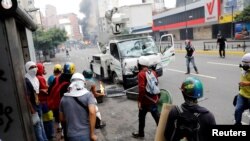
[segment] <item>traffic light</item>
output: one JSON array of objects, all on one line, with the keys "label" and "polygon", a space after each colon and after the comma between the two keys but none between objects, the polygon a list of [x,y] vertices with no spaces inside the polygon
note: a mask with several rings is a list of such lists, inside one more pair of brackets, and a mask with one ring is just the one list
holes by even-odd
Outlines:
[{"label": "traffic light", "polygon": [[12,14],[17,8],[18,4],[17,0],[0,0],[0,16],[9,15],[7,14]]}]

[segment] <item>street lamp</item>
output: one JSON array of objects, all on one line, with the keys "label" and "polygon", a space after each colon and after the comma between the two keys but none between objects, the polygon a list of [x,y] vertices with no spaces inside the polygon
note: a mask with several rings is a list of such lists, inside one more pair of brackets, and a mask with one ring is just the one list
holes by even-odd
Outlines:
[{"label": "street lamp", "polygon": [[233,25],[234,21],[234,8],[237,7],[237,1],[235,4],[235,0],[232,0],[231,3],[231,5],[223,8],[231,8],[231,14],[232,18],[231,21],[232,19],[231,24],[231,38],[234,39],[234,26],[233,28],[234,24]]},{"label": "street lamp", "polygon": [[[40,8],[32,8],[34,9],[30,9],[26,12],[34,12],[39,10],[39,15],[41,27],[43,26],[41,13]],[[37,20],[37,19],[36,18],[36,20]]]},{"label": "street lamp", "polygon": [[185,37],[187,40],[188,35],[187,22],[187,18],[186,5],[186,1],[188,0],[185,0],[185,15],[184,13],[186,22],[185,33]]}]

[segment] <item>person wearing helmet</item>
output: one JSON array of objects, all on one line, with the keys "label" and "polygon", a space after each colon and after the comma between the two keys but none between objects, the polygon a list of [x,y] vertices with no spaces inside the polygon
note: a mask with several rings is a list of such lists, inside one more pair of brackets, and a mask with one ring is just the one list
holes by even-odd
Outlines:
[{"label": "person wearing helmet", "polygon": [[149,62],[148,57],[144,56],[141,56],[139,59],[138,66],[139,70],[140,70],[137,76],[138,78],[138,87],[139,89],[138,102],[139,116],[138,114],[139,120],[139,131],[137,132],[133,132],[132,135],[135,138],[140,138],[144,137],[145,120],[147,112],[150,111],[157,125],[158,125],[159,119],[159,114],[157,106],[157,103],[159,99],[159,96],[157,95],[152,95],[152,96],[147,92],[146,88],[147,82],[146,73],[149,71],[154,74],[157,79],[157,77],[156,73],[154,70],[150,70],[149,67],[150,66]]},{"label": "person wearing helmet", "polygon": [[85,80],[84,76],[80,73],[75,73],[70,80],[71,82],[69,86],[69,92],[65,93],[61,100],[59,109],[60,113],[60,121],[62,122],[66,122],[67,126],[65,130],[66,130],[67,136],[66,140],[71,141],[81,140],[82,141],[96,141],[97,137],[94,132],[96,119],[96,105],[94,96],[85,88]]},{"label": "person wearing helmet", "polygon": [[225,38],[220,34],[218,34],[217,45],[219,45],[219,54],[221,58],[225,58],[225,52],[226,40],[227,42],[226,38]]},{"label": "person wearing helmet", "polygon": [[98,92],[97,90],[100,90],[99,86],[101,85],[96,85],[97,82],[96,81],[93,77],[93,72],[90,70],[85,70],[84,69],[83,74],[86,80],[85,82],[86,86],[86,88],[94,94],[94,97],[97,97],[95,98],[100,97],[106,95],[103,93]]},{"label": "person wearing helmet", "polygon": [[[55,120],[58,124],[58,130],[60,130],[59,117],[59,105],[60,101],[64,94],[65,93],[68,91],[68,87],[70,84],[70,80],[75,71],[75,64],[70,62],[66,62],[64,65],[62,74],[56,77],[55,78],[52,84],[52,85],[49,86],[48,91],[49,96],[48,99],[48,105],[51,110],[53,110],[53,114],[55,118]],[[68,134],[64,133],[67,131],[66,130],[63,130],[63,135],[65,136]],[[62,126],[64,126],[63,124],[62,122]]]},{"label": "person wearing helmet", "polygon": [[[179,107],[180,108],[185,112],[185,111],[189,112],[193,114],[195,113],[199,114],[198,119],[200,126],[198,134],[199,141],[205,141],[209,140],[208,137],[206,128],[210,127],[212,125],[216,125],[215,119],[213,114],[207,109],[198,105],[198,99],[202,98],[203,96],[203,87],[202,83],[198,78],[192,77],[187,77],[183,82],[180,89],[185,102]],[[164,135],[166,140],[171,141],[173,141],[172,136],[174,134],[175,128],[175,122],[178,117],[180,113],[180,111],[176,106],[171,109],[169,113],[168,118],[165,129]]]},{"label": "person wearing helmet", "polygon": [[40,105],[42,109],[42,118],[45,131],[46,135],[48,140],[52,140],[54,137],[54,129],[53,114],[52,110],[50,110],[49,111],[47,102],[48,94],[48,86],[46,82],[45,76],[44,76],[46,73],[44,65],[41,63],[37,63],[37,72],[36,77],[38,78],[39,82],[39,99]]},{"label": "person wearing helmet", "polygon": [[59,76],[62,72],[62,66],[60,64],[56,64],[54,67],[53,74],[50,76],[49,77],[47,81],[49,86],[52,85],[53,82],[55,77]]},{"label": "person wearing helmet", "polygon": [[242,64],[240,64],[241,72],[240,76],[239,89],[239,94],[238,94],[236,103],[234,117],[235,115],[235,124],[237,125],[241,125],[242,114],[246,109],[250,109],[250,53],[248,53],[244,55],[241,60]]},{"label": "person wearing helmet", "polygon": [[190,62],[191,62],[193,66],[196,73],[197,74],[198,74],[198,70],[195,64],[194,57],[194,53],[195,49],[192,45],[190,40],[186,40],[185,42],[186,48],[185,46],[186,52],[186,57],[185,55],[186,59],[187,71],[185,74],[190,74]]},{"label": "person wearing helmet", "polygon": [[[94,95],[96,103],[97,105],[97,98],[99,97],[103,97],[105,94],[100,91],[99,93],[97,90],[97,89],[100,90],[99,86],[101,85],[96,85],[96,83],[97,83],[95,79],[93,79],[93,72],[90,70],[85,70],[83,71],[83,75],[85,78],[85,85],[86,89],[90,91]],[[96,106],[96,112],[97,112],[96,114],[98,118],[97,122],[96,123],[96,128],[102,128],[106,126],[106,124],[102,119],[101,114],[99,110],[98,106]]]}]

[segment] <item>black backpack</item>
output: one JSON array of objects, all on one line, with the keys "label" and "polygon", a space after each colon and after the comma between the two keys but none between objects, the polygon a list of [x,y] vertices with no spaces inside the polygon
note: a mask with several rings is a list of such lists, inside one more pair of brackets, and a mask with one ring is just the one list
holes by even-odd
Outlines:
[{"label": "black backpack", "polygon": [[200,114],[201,113],[192,113],[187,110],[183,107],[180,107],[176,106],[176,110],[177,109],[179,114],[176,120],[174,121],[175,127],[170,141],[199,141],[199,138],[198,133],[200,128],[200,124],[198,118]]}]

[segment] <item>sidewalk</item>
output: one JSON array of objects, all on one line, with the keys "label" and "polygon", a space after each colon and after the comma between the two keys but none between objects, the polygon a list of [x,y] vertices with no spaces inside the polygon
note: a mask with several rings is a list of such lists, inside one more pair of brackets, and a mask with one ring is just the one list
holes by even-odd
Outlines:
[{"label": "sidewalk", "polygon": [[[218,55],[219,53],[218,48],[217,50],[203,51],[205,50],[196,49],[195,53],[197,54],[201,54],[214,55]],[[242,56],[246,53],[242,51],[240,51],[234,50],[236,51],[230,50],[224,50],[226,51],[226,55],[231,55]],[[186,53],[186,50],[182,49],[176,49],[175,52],[178,53]]]},{"label": "sidewalk", "polygon": [[[194,40],[192,41],[192,45],[195,47],[196,51],[196,53],[201,54],[217,55],[219,50],[219,48],[217,45],[217,39],[212,39],[214,40]],[[241,56],[245,54],[246,52],[250,52],[250,40],[247,42],[245,42],[246,48],[244,53],[242,46],[243,46],[243,41],[240,40],[236,40],[228,39],[227,45],[225,50],[227,55],[237,55]],[[175,46],[177,54],[178,53],[185,53],[185,45],[184,41],[175,41]],[[204,51],[204,41],[206,46],[206,51]]]}]

